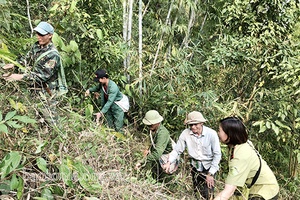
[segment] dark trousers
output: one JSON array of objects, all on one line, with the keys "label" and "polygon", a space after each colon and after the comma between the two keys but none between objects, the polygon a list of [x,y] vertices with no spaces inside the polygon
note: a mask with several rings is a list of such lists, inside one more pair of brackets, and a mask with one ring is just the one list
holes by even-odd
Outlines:
[{"label": "dark trousers", "polygon": [[152,174],[153,179],[154,179],[158,182],[163,183],[163,182],[167,183],[167,182],[171,181],[172,177],[172,175],[165,173],[160,165],[158,161],[156,162],[152,162],[151,168]]},{"label": "dark trousers", "polygon": [[[260,197],[257,196],[253,197],[252,198],[250,194],[249,199],[250,200],[266,200],[264,198],[259,196]],[[278,198],[278,193],[276,196],[269,200],[277,200]]]},{"label": "dark trousers", "polygon": [[212,198],[213,198],[214,188],[208,188],[206,181],[206,176],[202,174],[207,174],[209,170],[205,170],[201,172],[197,171],[195,167],[192,167],[191,173],[192,175],[192,177],[194,189],[195,196],[196,195],[200,193],[200,194],[204,199],[209,200]]}]

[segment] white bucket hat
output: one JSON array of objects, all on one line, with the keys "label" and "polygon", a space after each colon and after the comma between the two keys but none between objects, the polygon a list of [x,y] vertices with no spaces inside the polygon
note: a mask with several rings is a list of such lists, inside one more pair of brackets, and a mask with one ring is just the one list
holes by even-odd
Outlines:
[{"label": "white bucket hat", "polygon": [[155,110],[152,110],[148,111],[145,115],[145,116],[142,121],[143,123],[147,125],[151,125],[159,123],[162,121],[163,121],[163,117],[158,113],[159,112]]},{"label": "white bucket hat", "polygon": [[207,121],[200,112],[196,111],[192,111],[194,112],[189,113],[186,120],[185,119],[185,124],[194,124],[203,123]]}]

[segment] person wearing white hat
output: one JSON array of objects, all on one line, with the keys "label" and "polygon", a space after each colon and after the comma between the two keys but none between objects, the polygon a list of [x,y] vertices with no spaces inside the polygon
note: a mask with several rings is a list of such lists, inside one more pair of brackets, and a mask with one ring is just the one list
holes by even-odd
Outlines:
[{"label": "person wearing white hat", "polygon": [[219,163],[221,159],[221,152],[218,135],[216,131],[204,125],[207,121],[199,111],[194,111],[189,113],[184,123],[190,126],[184,130],[181,134],[177,142],[174,150],[170,153],[168,162],[163,166],[167,173],[170,167],[170,163],[174,162],[177,156],[183,153],[186,148],[191,161],[191,170],[194,189],[194,194],[196,195],[200,194],[204,198],[208,200],[213,197],[214,187],[214,177],[219,168]]},{"label": "person wearing white hat", "polygon": [[155,110],[151,110],[146,113],[144,118],[143,118],[142,122],[149,127],[151,144],[150,149],[145,151],[144,154],[145,158],[139,162],[137,163],[135,168],[138,169],[142,167],[147,165],[151,168],[152,172],[152,176],[158,181],[163,181],[166,176],[166,175],[163,171],[163,170],[160,166],[159,160],[162,155],[170,153],[172,150],[172,143],[169,131],[160,123],[163,121],[163,117]]}]

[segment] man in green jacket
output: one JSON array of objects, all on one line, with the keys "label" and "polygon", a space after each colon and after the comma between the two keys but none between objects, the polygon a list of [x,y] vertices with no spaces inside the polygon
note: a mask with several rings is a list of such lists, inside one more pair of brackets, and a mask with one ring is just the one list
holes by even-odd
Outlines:
[{"label": "man in green jacket", "polygon": [[154,180],[155,179],[158,181],[163,181],[167,174],[163,172],[162,167],[161,169],[159,161],[160,157],[164,154],[167,154],[172,151],[172,143],[169,131],[160,123],[163,121],[163,117],[155,110],[151,110],[146,113],[144,118],[142,119],[143,123],[149,127],[150,131],[150,136],[151,144],[150,149],[145,151],[144,154],[145,158],[139,162],[137,163],[135,168],[138,169],[142,166],[142,163],[147,166],[152,168],[151,169]]},{"label": "man in green jacket", "polygon": [[99,69],[95,72],[95,76],[94,81],[100,84],[90,88],[85,92],[85,96],[89,96],[91,91],[92,92],[99,92],[100,94],[101,108],[100,112],[96,113],[96,121],[98,124],[100,117],[104,117],[107,121],[109,127],[113,128],[118,132],[123,132],[122,130],[123,126],[124,112],[122,108],[118,105],[117,106],[116,101],[120,101],[123,97],[123,96],[115,82],[109,79],[109,76],[104,69]]}]

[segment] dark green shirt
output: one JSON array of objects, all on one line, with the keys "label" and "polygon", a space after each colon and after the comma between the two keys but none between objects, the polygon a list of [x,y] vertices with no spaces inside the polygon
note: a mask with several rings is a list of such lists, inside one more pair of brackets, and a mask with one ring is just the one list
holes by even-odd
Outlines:
[{"label": "dark green shirt", "polygon": [[155,134],[153,134],[153,141],[155,146],[154,148],[153,144],[151,145],[150,152],[147,157],[147,160],[145,161],[149,162],[158,161],[162,154],[167,154],[171,152],[172,150],[172,140],[171,142],[169,131],[162,125],[161,124]]},{"label": "dark green shirt", "polygon": [[115,82],[111,80],[109,80],[107,90],[108,99],[106,100],[104,97],[104,89],[103,89],[101,84],[99,84],[89,89],[90,92],[100,92],[101,96],[101,112],[105,114],[112,106],[119,106],[113,102],[121,100],[123,96]]}]

